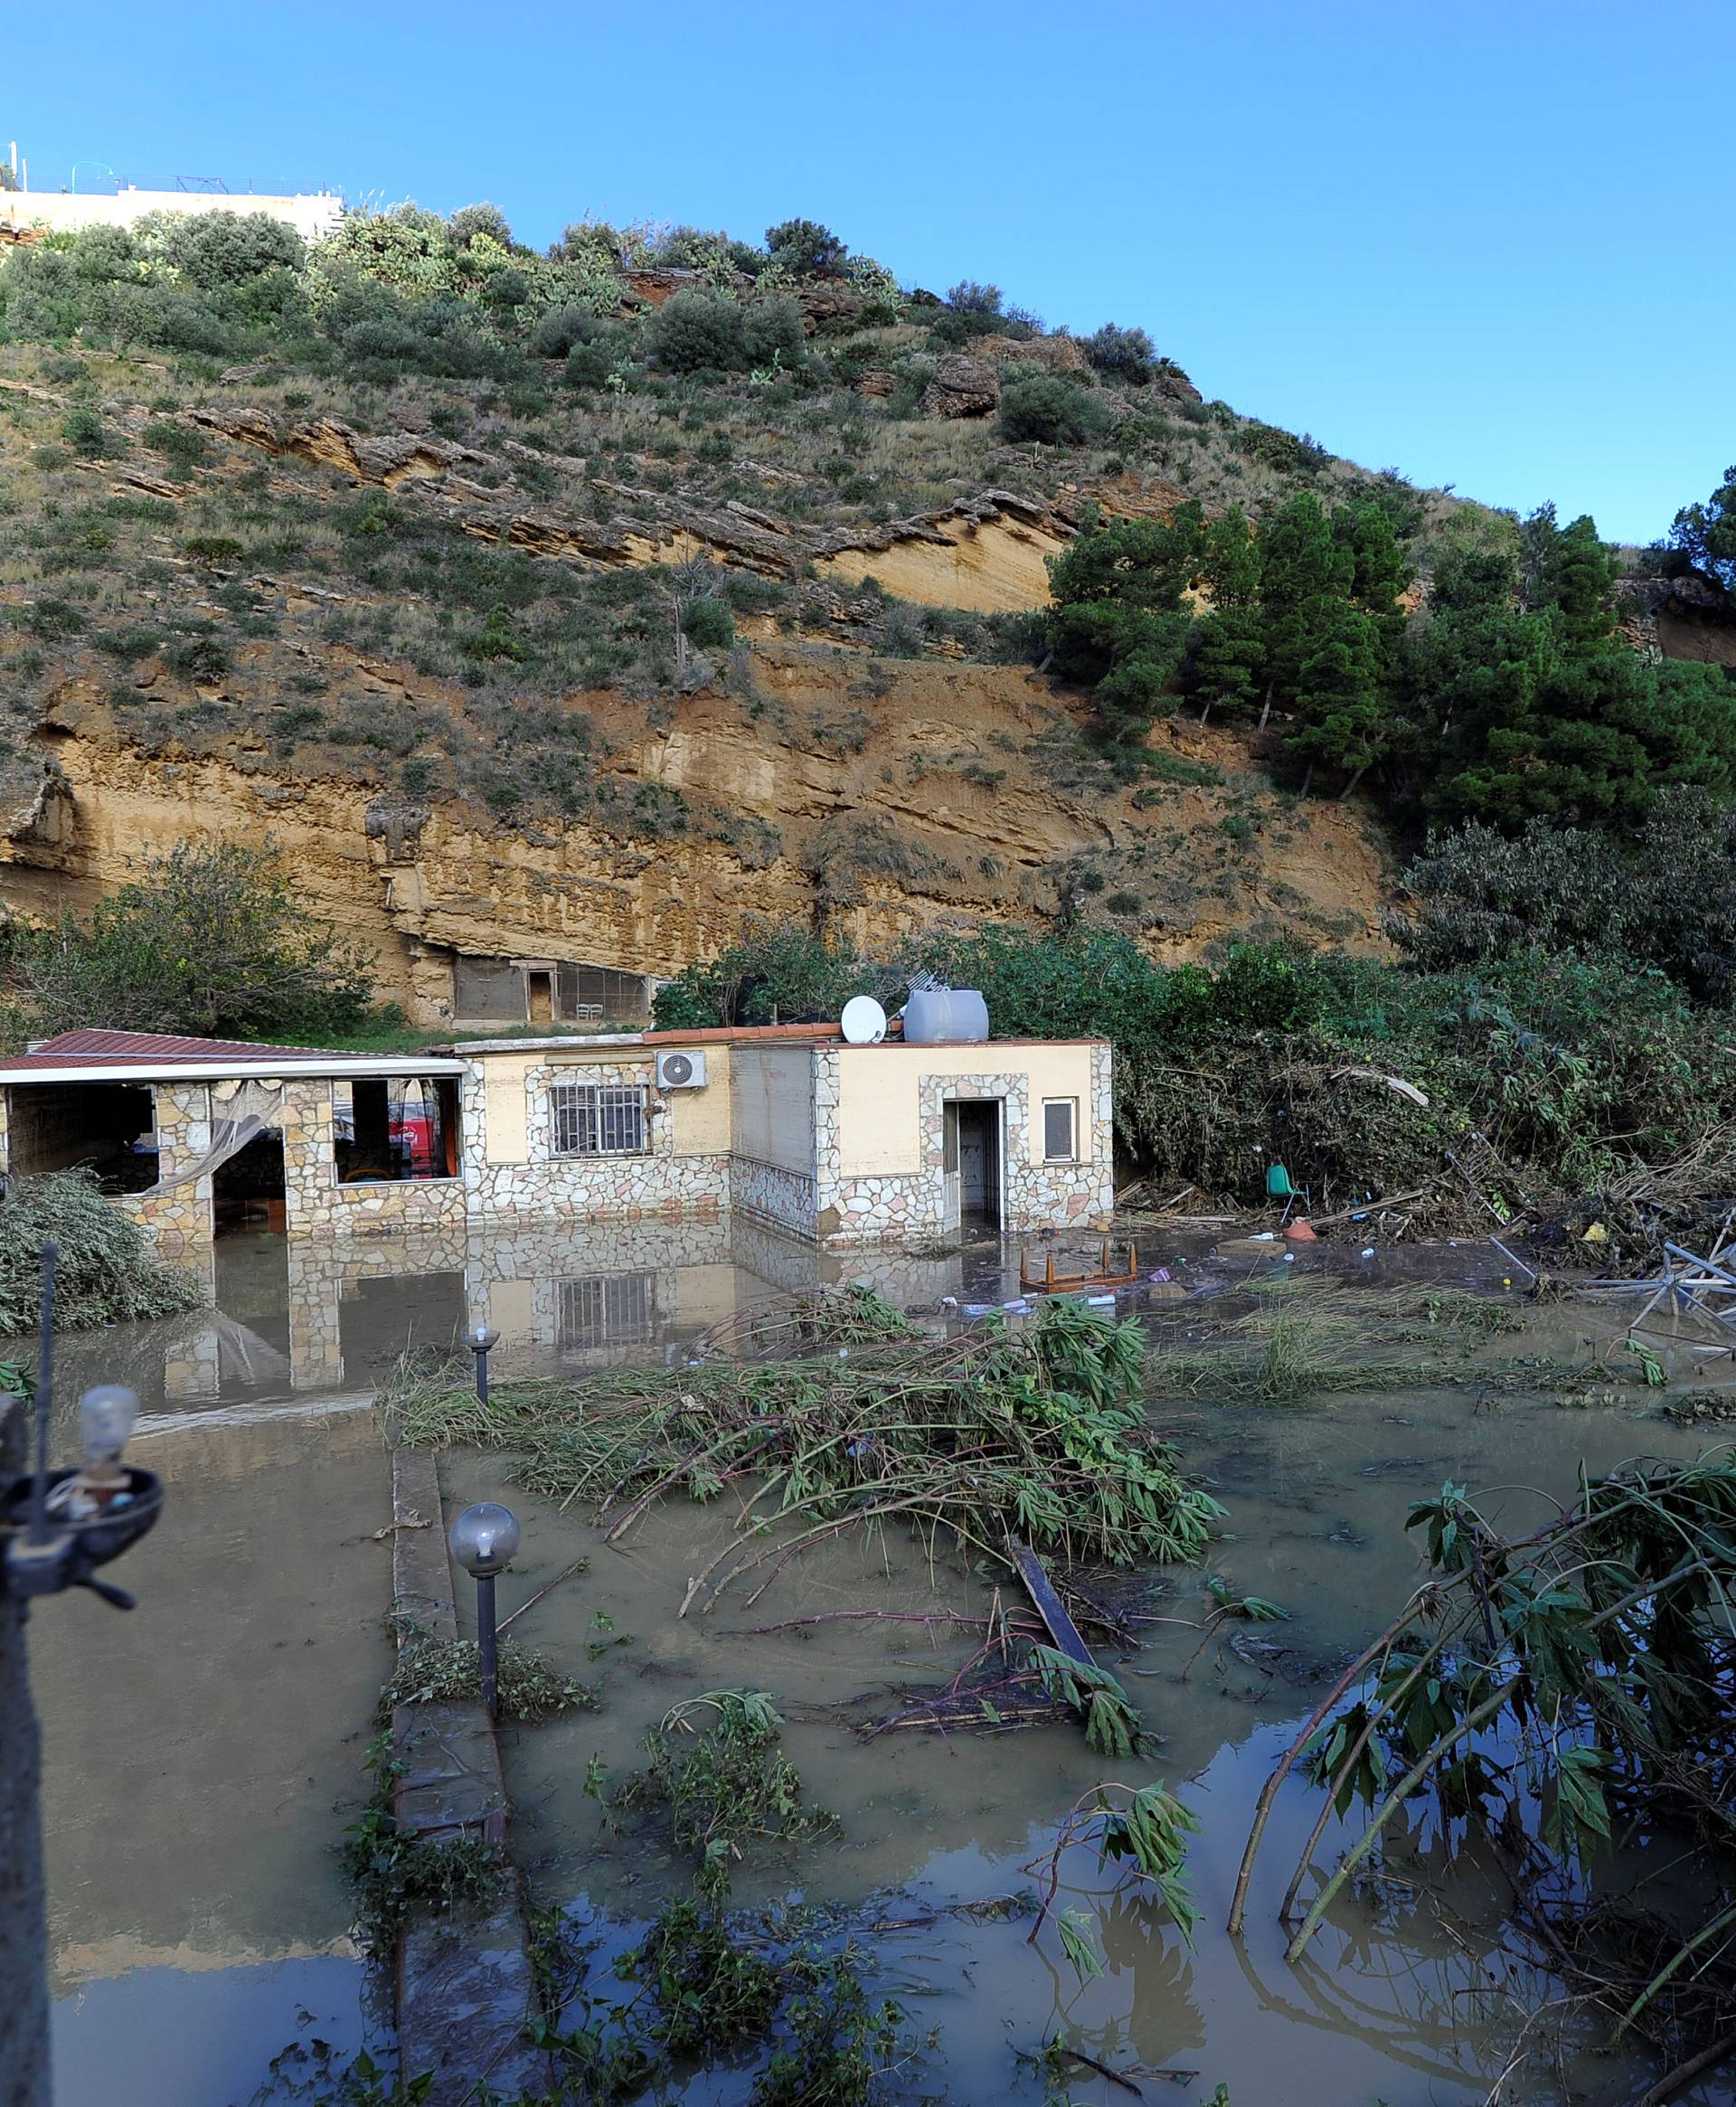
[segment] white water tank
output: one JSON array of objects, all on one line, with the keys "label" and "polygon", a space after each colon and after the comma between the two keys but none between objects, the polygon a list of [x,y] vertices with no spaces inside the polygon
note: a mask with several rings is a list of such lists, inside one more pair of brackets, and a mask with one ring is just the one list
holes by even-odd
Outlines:
[{"label": "white water tank", "polygon": [[985,997],[978,989],[912,989],[903,1010],[903,1035],[906,1044],[985,1043],[989,1038],[989,1021]]}]

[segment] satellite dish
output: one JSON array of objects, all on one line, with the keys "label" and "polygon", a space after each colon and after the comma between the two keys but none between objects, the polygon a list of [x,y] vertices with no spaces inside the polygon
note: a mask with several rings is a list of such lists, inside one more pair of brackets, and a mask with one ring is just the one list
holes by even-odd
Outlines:
[{"label": "satellite dish", "polygon": [[841,1024],[845,1042],[856,1045],[877,1044],[884,1039],[887,1030],[887,1018],[885,1011],[878,1001],[869,996],[855,996],[846,1002],[842,1012]]}]

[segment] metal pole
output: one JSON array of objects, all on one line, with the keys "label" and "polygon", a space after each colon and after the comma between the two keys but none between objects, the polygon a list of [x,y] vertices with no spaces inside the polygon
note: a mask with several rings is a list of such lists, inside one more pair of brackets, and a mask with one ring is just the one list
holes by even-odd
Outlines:
[{"label": "metal pole", "polygon": [[35,1404],[37,1441],[36,1473],[33,1497],[29,1537],[32,1544],[42,1545],[47,1539],[46,1496],[52,1380],[55,1271],[58,1254],[58,1244],[51,1240],[43,1245],[40,1319],[41,1328]]},{"label": "metal pole", "polygon": [[486,1405],[488,1401],[488,1350],[485,1348],[476,1353],[476,1393],[479,1402]]},{"label": "metal pole", "polygon": [[492,1723],[497,1717],[497,1635],[494,1574],[490,1573],[477,1576],[477,1626],[480,1658],[480,1680],[483,1703]]}]

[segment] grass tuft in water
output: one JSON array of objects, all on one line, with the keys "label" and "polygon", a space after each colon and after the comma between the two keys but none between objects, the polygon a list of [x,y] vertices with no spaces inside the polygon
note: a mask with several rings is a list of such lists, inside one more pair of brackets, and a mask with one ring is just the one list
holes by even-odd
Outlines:
[{"label": "grass tuft in water", "polygon": [[742,1857],[742,1843],[756,1838],[794,1843],[837,1830],[835,1816],[807,1802],[800,1775],[778,1749],[781,1717],[765,1693],[726,1689],[705,1694],[674,1707],[646,1738],[647,1765],[623,1781],[615,1797],[618,1809],[664,1809],[673,1847],[698,1860],[701,1888],[711,1892],[728,1885],[728,1866]]},{"label": "grass tuft in water", "polygon": [[[423,1637],[410,1639],[401,1649],[392,1674],[382,1691],[382,1708],[439,1701],[480,1700],[480,1651],[476,1640],[442,1641]],[[543,1654],[509,1642],[500,1647],[497,1662],[497,1715],[500,1719],[533,1724],[577,1710],[594,1709],[599,1700],[593,1687],[561,1674]]]},{"label": "grass tuft in water", "polygon": [[393,1810],[395,1788],[401,1772],[387,1732],[370,1743],[366,1762],[374,1782],[367,1806],[345,1831],[342,1858],[352,1886],[355,1913],[352,1930],[357,1943],[376,1960],[390,1961],[399,1933],[412,1911],[428,1908],[443,1913],[467,1903],[487,1907],[509,1893],[514,1876],[499,1853],[473,1832],[418,1838],[399,1828]]}]

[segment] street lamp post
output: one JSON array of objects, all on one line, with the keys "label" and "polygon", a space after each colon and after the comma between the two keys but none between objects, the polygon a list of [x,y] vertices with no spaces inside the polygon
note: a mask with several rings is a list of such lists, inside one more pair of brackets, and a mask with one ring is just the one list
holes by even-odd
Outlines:
[{"label": "street lamp post", "polygon": [[478,1400],[485,1404],[488,1402],[488,1353],[498,1342],[501,1334],[497,1329],[485,1323],[478,1323],[467,1329],[465,1342],[476,1357],[476,1384]]},{"label": "street lamp post", "polygon": [[519,1521],[508,1507],[492,1500],[467,1507],[453,1522],[448,1540],[453,1555],[476,1583],[476,1610],[482,1698],[491,1722],[497,1717],[497,1631],[494,1577],[510,1563],[519,1545],[521,1535]]}]

